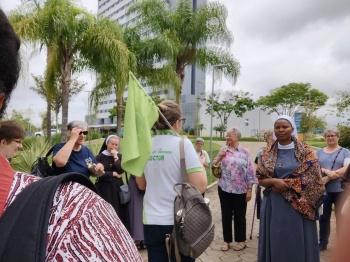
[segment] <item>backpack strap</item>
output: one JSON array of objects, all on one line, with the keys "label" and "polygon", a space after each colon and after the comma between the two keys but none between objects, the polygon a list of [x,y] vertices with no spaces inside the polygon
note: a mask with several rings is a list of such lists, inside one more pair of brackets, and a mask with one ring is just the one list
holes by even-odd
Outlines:
[{"label": "backpack strap", "polygon": [[180,165],[182,177],[183,178],[183,182],[187,182],[187,176],[185,160],[184,145],[184,137],[181,137],[180,140],[180,144],[179,148],[180,152]]},{"label": "backpack strap", "polygon": [[56,144],[52,146],[46,154],[45,157],[49,157],[52,153],[54,148],[57,144]]},{"label": "backpack strap", "polygon": [[50,215],[54,196],[59,186],[63,183],[72,182],[77,182],[95,192],[95,188],[91,181],[81,174],[75,173],[67,173],[59,176],[47,177],[39,180],[29,185],[19,194],[0,219],[0,230],[1,234],[0,243],[0,261],[6,261],[10,262],[21,261],[33,261],[37,262],[45,261],[47,244],[47,233]]}]

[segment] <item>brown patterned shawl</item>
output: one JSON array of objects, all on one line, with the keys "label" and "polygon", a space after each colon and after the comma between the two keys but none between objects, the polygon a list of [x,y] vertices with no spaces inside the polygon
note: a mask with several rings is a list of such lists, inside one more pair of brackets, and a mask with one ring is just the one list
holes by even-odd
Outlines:
[{"label": "brown patterned shawl", "polygon": [[[303,216],[315,221],[316,211],[321,201],[325,188],[321,178],[321,171],[320,166],[313,150],[309,146],[294,138],[293,139],[295,146],[295,155],[300,164],[289,177],[284,179],[291,188],[281,193],[281,194],[292,206],[295,209]],[[258,179],[273,178],[275,166],[277,159],[278,144],[277,141],[275,143],[266,146],[263,151],[261,157],[258,162],[257,173]]]}]

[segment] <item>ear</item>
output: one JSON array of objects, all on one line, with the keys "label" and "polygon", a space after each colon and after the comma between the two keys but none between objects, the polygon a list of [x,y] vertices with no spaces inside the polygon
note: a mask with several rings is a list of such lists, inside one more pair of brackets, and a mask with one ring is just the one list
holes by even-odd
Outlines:
[{"label": "ear", "polygon": [[0,145],[6,145],[7,143],[6,139],[1,139],[0,141]]},{"label": "ear", "polygon": [[5,95],[6,94],[2,93],[0,95],[0,109],[3,107],[5,99]]}]

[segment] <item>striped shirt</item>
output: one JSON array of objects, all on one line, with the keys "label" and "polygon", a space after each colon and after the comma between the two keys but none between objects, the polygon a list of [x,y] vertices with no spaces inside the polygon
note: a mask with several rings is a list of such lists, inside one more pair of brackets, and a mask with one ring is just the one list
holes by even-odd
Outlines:
[{"label": "striped shirt", "polygon": [[[87,188],[77,183],[70,182],[61,185],[55,193],[51,214],[49,219],[46,261],[106,261],[137,262],[142,260],[136,248],[132,239],[115,212],[112,206],[106,202],[96,194]],[[17,172],[14,177],[10,192],[5,207],[5,209],[13,202],[18,194],[27,186],[41,178]]]}]

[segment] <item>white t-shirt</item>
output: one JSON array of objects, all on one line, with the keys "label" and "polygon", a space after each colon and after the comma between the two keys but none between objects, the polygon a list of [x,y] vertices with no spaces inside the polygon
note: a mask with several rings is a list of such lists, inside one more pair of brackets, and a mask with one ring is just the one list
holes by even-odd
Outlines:
[{"label": "white t-shirt", "polygon": [[209,155],[208,154],[205,150],[201,150],[201,152],[197,152],[197,154],[202,165],[204,166],[204,164],[205,164],[209,165],[210,161]]},{"label": "white t-shirt", "polygon": [[[144,172],[145,177],[147,184],[143,204],[143,223],[150,225],[174,225],[174,218],[173,214],[174,210],[174,200],[176,196],[176,193],[173,188],[176,183],[180,183],[183,181],[181,173],[180,162],[180,137],[166,134],[168,135],[155,135],[152,140],[153,145],[152,152],[150,159],[147,163]],[[187,174],[191,175],[191,173],[203,171],[203,168],[192,144],[189,139],[185,138],[184,141],[184,148],[186,168]]]}]

